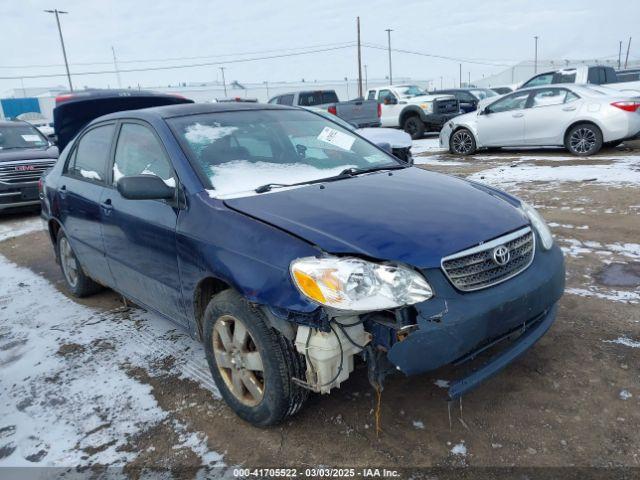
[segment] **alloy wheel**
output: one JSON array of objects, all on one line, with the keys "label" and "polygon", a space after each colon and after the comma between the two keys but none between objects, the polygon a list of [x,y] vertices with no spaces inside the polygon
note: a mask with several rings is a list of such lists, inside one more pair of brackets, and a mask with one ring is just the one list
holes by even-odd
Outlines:
[{"label": "alloy wheel", "polygon": [[578,153],[584,154],[589,152],[595,147],[597,142],[597,138],[595,132],[591,129],[586,127],[582,127],[575,130],[571,135],[569,143],[572,150]]},{"label": "alloy wheel", "polygon": [[71,287],[76,288],[78,281],[78,264],[72,251],[68,241],[65,237],[60,239],[59,251],[60,249],[60,260],[63,272],[67,281]]},{"label": "alloy wheel", "polygon": [[242,321],[230,315],[220,316],[214,325],[212,338],[214,355],[217,367],[227,387],[236,398],[245,405],[254,407],[260,403],[264,395],[265,386],[263,361],[260,353],[253,338]]},{"label": "alloy wheel", "polygon": [[465,130],[461,130],[453,134],[452,141],[452,146],[455,153],[464,155],[469,153],[473,147],[473,140],[470,134]]}]

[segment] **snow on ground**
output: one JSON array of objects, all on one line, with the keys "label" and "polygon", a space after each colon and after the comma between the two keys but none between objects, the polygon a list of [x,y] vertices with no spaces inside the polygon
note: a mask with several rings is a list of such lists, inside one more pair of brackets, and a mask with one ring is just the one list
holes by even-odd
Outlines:
[{"label": "snow on ground", "polygon": [[464,443],[464,441],[461,442],[461,443],[454,445],[451,451],[452,454],[460,456],[464,456],[463,457],[467,455],[467,449]]},{"label": "snow on ground", "polygon": [[0,241],[6,240],[18,236],[30,233],[44,229],[43,221],[37,215],[32,217],[4,220],[0,224]]},{"label": "snow on ground", "polygon": [[[612,185],[640,185],[640,156],[621,156],[608,159],[612,163],[582,165],[578,164],[553,166],[518,163],[508,167],[502,166],[489,169],[470,175],[468,179],[503,187],[520,183],[541,182],[553,183],[570,182],[591,182]],[[537,157],[537,160],[546,160],[550,159],[560,161],[557,157]],[[575,161],[580,159],[573,157],[569,159]],[[598,156],[597,160],[604,160]]]},{"label": "snow on ground", "polygon": [[[170,373],[195,380],[211,392],[212,397],[218,396],[207,367],[202,347],[171,323],[157,316],[138,310],[104,312],[77,304],[54,288],[49,282],[27,269],[16,266],[0,256],[0,350],[0,466],[76,466],[96,464],[121,465],[134,459],[137,453],[119,450],[134,436],[168,419],[169,414],[158,405],[149,386],[140,382],[127,373],[128,368],[141,367],[152,375],[160,368],[159,361],[171,354],[175,359]],[[206,462],[220,462],[221,456],[209,451],[204,434],[185,431],[180,434],[182,443],[173,448],[190,448]]]},{"label": "snow on ground", "polygon": [[[414,156],[424,153],[445,153],[448,149],[440,147],[439,142],[439,137],[435,136],[421,139],[413,141],[411,151]],[[424,158],[416,158],[416,163],[417,163]]]},{"label": "snow on ground", "polygon": [[636,341],[624,336],[618,338],[614,340],[603,340],[603,342],[607,343],[611,343],[618,344],[630,347],[631,348],[640,348],[640,341]]}]

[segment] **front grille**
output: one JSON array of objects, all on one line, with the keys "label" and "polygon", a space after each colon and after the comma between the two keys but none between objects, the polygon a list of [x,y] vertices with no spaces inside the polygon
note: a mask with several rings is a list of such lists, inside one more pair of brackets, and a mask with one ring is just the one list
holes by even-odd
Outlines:
[{"label": "front grille", "polygon": [[[449,280],[459,291],[473,291],[489,287],[502,282],[522,272],[532,263],[535,251],[535,237],[530,227],[525,228],[478,246],[444,258],[442,262],[442,269]],[[510,258],[506,264],[500,265],[494,259],[494,250],[502,245],[508,250]]]},{"label": "front grille", "polygon": [[434,112],[438,114],[457,113],[459,110],[459,103],[457,99],[447,99],[445,100],[436,100],[434,103]]},{"label": "front grille", "polygon": [[38,160],[16,161],[0,163],[0,182],[8,184],[15,184],[33,182],[37,182],[44,172],[55,164],[55,160],[46,160]]}]

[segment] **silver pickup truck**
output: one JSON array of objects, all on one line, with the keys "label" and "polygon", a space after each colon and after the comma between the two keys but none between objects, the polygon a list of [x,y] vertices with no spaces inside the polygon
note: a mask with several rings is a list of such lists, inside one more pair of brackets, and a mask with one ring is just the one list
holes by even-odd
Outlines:
[{"label": "silver pickup truck", "polygon": [[325,110],[332,114],[337,116],[357,128],[377,127],[380,126],[380,117],[381,111],[378,103],[374,100],[355,99],[348,101],[340,102],[336,93],[334,90],[316,90],[312,91],[304,91],[281,94],[270,99],[268,103],[275,104],[299,106],[306,108],[312,107]]}]

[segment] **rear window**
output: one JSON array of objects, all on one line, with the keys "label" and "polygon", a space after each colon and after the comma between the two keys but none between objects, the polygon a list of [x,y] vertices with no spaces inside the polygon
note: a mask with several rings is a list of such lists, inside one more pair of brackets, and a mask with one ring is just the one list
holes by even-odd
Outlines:
[{"label": "rear window", "polygon": [[114,125],[110,124],[97,127],[90,130],[80,138],[75,154],[67,168],[68,173],[91,181],[102,182],[106,179],[107,165],[109,157],[114,130]]},{"label": "rear window", "polygon": [[576,71],[561,71],[554,73],[552,83],[556,84],[567,83],[575,83],[576,77]]},{"label": "rear window", "polygon": [[318,91],[314,92],[304,92],[299,94],[298,106],[313,106],[326,104],[331,103],[337,103],[338,99],[337,94],[333,91]]}]

